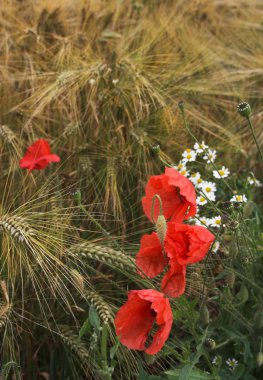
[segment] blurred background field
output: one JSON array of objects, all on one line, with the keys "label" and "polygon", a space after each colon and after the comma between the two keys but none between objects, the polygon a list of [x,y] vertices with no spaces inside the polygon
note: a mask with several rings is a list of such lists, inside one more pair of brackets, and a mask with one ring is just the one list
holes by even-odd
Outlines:
[{"label": "blurred background field", "polygon": [[[250,101],[253,112],[251,117],[259,143],[263,143],[262,87],[263,83],[263,2],[259,0],[140,0],[59,0],[1,0],[0,15],[0,166],[1,175],[0,222],[4,230],[1,255],[2,307],[0,312],[2,340],[1,364],[18,362],[25,379],[109,379],[103,346],[100,360],[94,348],[101,333],[96,324],[89,327],[86,340],[77,337],[91,304],[108,327],[108,340],[112,346],[116,343],[112,321],[115,312],[126,295],[127,279],[139,286],[147,286],[147,281],[137,278],[134,262],[122,252],[136,252],[142,231],[149,227],[142,213],[141,204],[145,184],[150,175],[162,173],[163,167],[152,148],[160,144],[162,157],[169,162],[178,162],[183,151],[194,143],[185,129],[177,104],[184,100],[189,127],[194,135],[217,149],[220,161],[238,174],[251,171],[260,178],[262,169],[257,159],[257,149],[246,122],[237,112],[237,104],[242,100]],[[48,140],[53,151],[61,157],[61,164],[30,176],[19,168],[19,161],[28,146],[40,137]],[[121,347],[117,354],[118,368],[112,378],[133,379],[138,368],[138,356]],[[153,375],[183,360],[185,352],[171,359],[169,351],[154,364]],[[75,206],[73,197],[78,189],[87,214]],[[191,304],[181,300],[181,309],[194,314]],[[96,264],[84,262],[85,253],[96,260]],[[63,355],[67,355],[68,363],[64,363]],[[182,329],[192,330],[187,324]],[[179,349],[184,350],[178,338]]]}]

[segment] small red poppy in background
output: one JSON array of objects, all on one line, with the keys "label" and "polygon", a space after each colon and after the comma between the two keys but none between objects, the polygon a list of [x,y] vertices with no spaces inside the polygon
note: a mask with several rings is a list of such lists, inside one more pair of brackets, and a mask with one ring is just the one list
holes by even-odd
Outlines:
[{"label": "small red poppy in background", "polygon": [[169,258],[170,265],[172,266],[175,264],[185,265],[195,263],[201,261],[206,255],[209,249],[215,238],[215,237],[207,228],[200,226],[195,226],[175,223],[170,221],[167,225],[167,231],[165,240],[164,245],[166,253]]},{"label": "small red poppy in background", "polygon": [[170,297],[178,297],[183,294],[185,290],[186,278],[186,266],[174,263],[171,264],[169,257],[165,257],[166,253],[164,251],[162,247],[159,239],[156,232],[154,232],[150,235],[143,235],[141,240],[141,244],[140,249],[136,256],[136,264],[142,272],[139,271],[139,273],[142,277],[145,273],[148,277],[152,278],[156,276],[162,272],[165,268],[168,263],[170,268],[164,276],[161,284],[161,288],[164,293]]},{"label": "small red poppy in background", "polygon": [[[115,318],[116,333],[119,338],[121,343],[130,349],[134,349],[144,351],[149,355],[153,355],[160,351],[168,338],[173,322],[173,316],[169,301],[163,294],[155,290],[150,289],[148,290],[133,290],[128,293],[128,300],[119,310]],[[145,345],[147,339],[150,335],[150,331],[151,331],[155,322],[159,328],[156,333],[153,335],[151,344],[147,348]]]},{"label": "small red poppy in background", "polygon": [[39,139],[30,146],[28,148],[25,154],[21,160],[20,161],[20,167],[23,168],[27,168],[30,172],[33,170],[39,170],[43,169],[52,162],[58,162],[60,161],[60,157],[55,154],[51,154],[51,152],[49,144],[46,140],[42,139]]},{"label": "small red poppy in background", "polygon": [[[151,176],[145,187],[146,195],[142,200],[143,209],[147,217],[152,221],[151,208],[152,210],[152,200],[154,195],[158,194],[162,201],[163,214],[166,219],[180,223],[185,219],[188,219],[196,214],[196,195],[194,187],[190,180],[189,180],[173,168],[165,168],[165,174]],[[155,202],[153,216],[155,222],[160,213],[160,207],[159,202]]]}]

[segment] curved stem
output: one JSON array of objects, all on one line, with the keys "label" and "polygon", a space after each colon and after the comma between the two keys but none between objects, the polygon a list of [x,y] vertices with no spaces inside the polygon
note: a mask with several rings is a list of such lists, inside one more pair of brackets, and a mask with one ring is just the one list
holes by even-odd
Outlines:
[{"label": "curved stem", "polygon": [[153,223],[155,223],[154,218],[154,209],[155,199],[158,199],[159,203],[159,209],[160,207],[159,215],[163,215],[163,210],[161,197],[157,194],[155,194],[152,199],[151,212],[151,218]]}]

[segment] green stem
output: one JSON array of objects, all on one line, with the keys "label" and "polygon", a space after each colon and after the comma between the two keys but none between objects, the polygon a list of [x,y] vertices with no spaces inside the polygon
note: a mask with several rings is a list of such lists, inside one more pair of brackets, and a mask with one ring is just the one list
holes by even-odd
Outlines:
[{"label": "green stem", "polygon": [[[108,366],[107,351],[107,346],[108,330],[108,326],[105,324],[104,324],[102,329],[101,344],[101,354],[103,362],[103,368],[106,372],[108,370]],[[111,375],[112,374],[108,373],[105,375],[105,379],[109,380],[111,379]]]},{"label": "green stem", "polygon": [[263,155],[261,151],[261,149],[256,136],[255,133],[255,132],[250,119],[251,118],[247,117],[248,123],[250,128],[255,142],[259,153],[262,161],[263,161]]}]

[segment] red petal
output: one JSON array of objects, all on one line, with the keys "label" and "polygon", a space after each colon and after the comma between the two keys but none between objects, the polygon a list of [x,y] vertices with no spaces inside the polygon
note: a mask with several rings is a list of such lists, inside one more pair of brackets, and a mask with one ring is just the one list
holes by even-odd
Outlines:
[{"label": "red petal", "polygon": [[165,249],[170,260],[176,261],[179,264],[183,265],[190,264],[198,262],[203,259],[206,255],[215,237],[211,232],[204,227],[200,226],[194,226],[169,222],[167,225],[167,231],[166,238],[164,243]]},{"label": "red petal", "polygon": [[195,189],[191,181],[177,171],[173,168],[165,168],[165,174],[168,178],[168,183],[170,186],[174,186],[178,188],[184,204],[184,208],[181,206],[174,214],[172,220],[179,223],[186,219],[190,218],[196,214],[196,194]]},{"label": "red petal", "polygon": [[169,336],[171,329],[173,321],[173,317],[172,312],[170,305],[169,300],[165,298],[160,298],[155,300],[152,304],[151,308],[156,312],[156,324],[160,326],[154,336],[151,345],[144,351],[150,355],[154,355],[160,351],[164,345]]},{"label": "red petal", "polygon": [[144,350],[145,348],[145,343],[148,334],[152,328],[156,316],[151,313],[150,302],[141,298],[135,294],[131,297],[129,293],[129,298],[127,302],[120,308],[117,314],[115,319],[116,333],[120,339],[121,343],[131,349]]},{"label": "red petal", "polygon": [[178,264],[176,265],[170,269],[162,279],[161,288],[164,293],[170,297],[176,298],[181,296],[184,293],[186,284],[186,266],[182,266]]},{"label": "red petal", "polygon": [[155,232],[150,235],[144,235],[141,240],[141,246],[139,251],[136,257],[136,265],[144,272],[139,274],[143,275],[143,273],[151,278],[155,277],[157,275],[162,272],[166,265],[165,260],[160,242],[156,233]]}]

